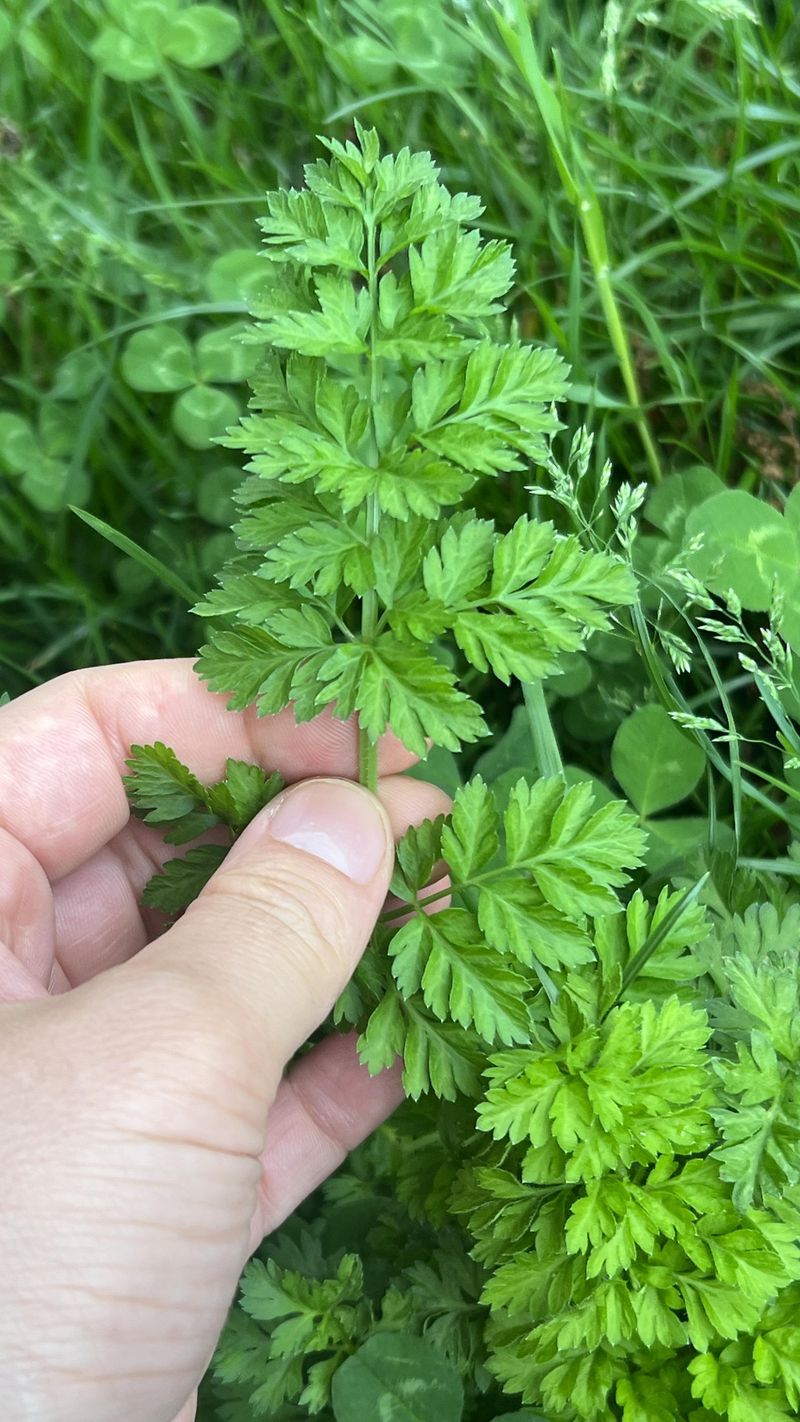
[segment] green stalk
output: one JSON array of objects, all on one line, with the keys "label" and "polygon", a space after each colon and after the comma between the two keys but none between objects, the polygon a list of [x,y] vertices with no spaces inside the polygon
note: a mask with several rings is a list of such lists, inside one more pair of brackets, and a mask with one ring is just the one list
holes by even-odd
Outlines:
[{"label": "green stalk", "polygon": [[360,783],[375,794],[377,790],[377,748],[363,728],[359,726],[358,765],[358,776]]},{"label": "green stalk", "polygon": [[[369,366],[370,371],[369,396],[372,437],[372,458],[377,467],[380,455],[375,414],[381,390],[381,376],[380,361],[375,352],[378,322],[377,264],[375,223],[370,215],[367,228],[368,290],[371,304]],[[359,728],[359,780],[374,792],[377,788],[377,748],[363,728]],[[375,589],[367,589],[362,597],[361,639],[367,643],[375,639],[378,622],[378,597]],[[366,516],[366,536],[368,543],[377,536],[380,524],[380,512],[377,496],[371,495],[367,497]]]},{"label": "green stalk", "polygon": [[515,0],[516,29],[498,13],[495,19],[507,49],[529,88],[544,125],[557,170],[566,195],[576,210],[611,344],[615,354],[654,482],[660,482],[662,477],[660,459],[643,410],[632,354],[611,278],[611,260],[602,208],[573,136],[569,135],[561,104],[543,73],[533,40],[525,0]]},{"label": "green stalk", "polygon": [[524,684],[522,689],[535,751],[537,769],[542,776],[564,778],[563,764],[544,695],[543,682],[540,680],[532,683]]}]

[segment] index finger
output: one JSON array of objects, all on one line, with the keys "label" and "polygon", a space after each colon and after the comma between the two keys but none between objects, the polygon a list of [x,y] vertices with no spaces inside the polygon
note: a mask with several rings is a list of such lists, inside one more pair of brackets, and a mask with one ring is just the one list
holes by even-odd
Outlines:
[{"label": "index finger", "polygon": [[[132,663],[69,673],[26,694],[0,710],[0,823],[35,856],[53,882],[80,866],[122,829],[130,816],[122,779],[131,745],[165,741],[203,782],[221,778],[228,757],[253,761],[291,781],[317,774],[354,778],[357,773],[357,726],[324,712],[312,722],[297,724],[290,708],[274,716],[259,718],[252,707],[244,712],[228,712],[225,696],[209,692],[194,672],[191,658]],[[379,773],[397,773],[412,764],[415,757],[389,734],[379,745]]]}]

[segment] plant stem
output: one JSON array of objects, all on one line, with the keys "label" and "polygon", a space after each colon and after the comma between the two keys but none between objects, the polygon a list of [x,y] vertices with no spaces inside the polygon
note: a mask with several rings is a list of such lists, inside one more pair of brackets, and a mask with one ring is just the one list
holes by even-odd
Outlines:
[{"label": "plant stem", "polygon": [[598,293],[610,341],[616,357],[650,470],[652,482],[660,482],[662,477],[660,458],[643,410],[633,357],[611,277],[612,267],[603,211],[575,136],[569,129],[561,100],[542,70],[534,43],[529,15],[524,0],[514,0],[515,26],[498,14],[495,19],[506,47],[527,85],[544,124],[554,161],[566,195],[575,208]]},{"label": "plant stem", "polygon": [[377,747],[363,728],[359,726],[359,782],[374,793],[377,789]]},{"label": "plant stem", "polygon": [[[378,325],[378,304],[375,224],[370,215],[367,226],[367,247],[368,289],[370,301],[369,398],[372,439],[372,457],[376,466],[381,461],[375,414],[381,391],[382,374],[376,348]],[[377,749],[364,729],[359,727],[359,778],[362,784],[374,792],[377,787]],[[378,621],[378,596],[375,589],[368,589],[363,593],[361,611],[361,636],[364,643],[372,642],[376,636]],[[368,546],[380,531],[380,511],[377,495],[367,496],[366,507],[366,539]]]},{"label": "plant stem", "polygon": [[523,694],[536,755],[537,769],[542,776],[564,778],[563,765],[546,702],[542,682],[537,681],[523,685]]}]

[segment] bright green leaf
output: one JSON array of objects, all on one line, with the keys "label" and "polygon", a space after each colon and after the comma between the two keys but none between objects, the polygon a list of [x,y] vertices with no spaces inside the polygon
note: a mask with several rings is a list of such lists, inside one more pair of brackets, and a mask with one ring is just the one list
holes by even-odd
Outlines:
[{"label": "bright green leaf", "polygon": [[180,331],[171,325],[159,324],[139,330],[129,340],[122,355],[121,370],[125,382],[135,389],[148,392],[168,392],[181,390],[194,383],[195,378],[193,354],[190,344]]},{"label": "bright green leaf", "polygon": [[784,587],[794,583],[800,559],[800,545],[791,524],[771,505],[742,490],[728,490],[707,500],[691,511],[687,519],[685,538],[703,538],[703,546],[689,557],[689,567],[711,590],[724,596],[731,588],[746,609],[764,611],[770,606],[774,582]]},{"label": "bright green leaf", "polygon": [[689,514],[708,499],[724,491],[724,484],[712,470],[703,466],[697,466],[688,470],[670,475],[660,484],[651,489],[645,507],[645,515],[648,521],[660,529],[673,541],[682,539]]},{"label": "bright green leaf", "polygon": [[251,345],[243,344],[240,337],[247,328],[242,322],[236,322],[208,331],[198,340],[195,350],[195,361],[198,380],[202,382],[241,383],[253,372],[258,359],[258,351]]},{"label": "bright green leaf", "polygon": [[108,25],[101,30],[91,47],[91,54],[103,73],[116,80],[133,83],[145,81],[157,75],[161,67],[160,57],[155,46],[145,43],[114,25]]},{"label": "bright green leaf", "polygon": [[210,878],[223,861],[227,852],[227,846],[208,844],[189,849],[185,855],[168,860],[161,872],[150,879],[143,892],[141,901],[146,907],[157,909],[170,916],[177,915],[196,899]]},{"label": "bright green leaf", "polygon": [[701,748],[685,733],[679,729],[662,707],[653,704],[637,708],[622,724],[616,734],[612,748],[611,765],[615,777],[640,814],[647,817],[679,803],[692,793],[702,777],[705,767],[705,757]]},{"label": "bright green leaf", "polygon": [[511,1045],[528,1040],[530,1029],[528,1013],[524,1000],[524,981],[501,954],[485,946],[476,920],[464,909],[448,908],[432,915],[418,914],[398,931],[390,946],[393,976],[404,999],[421,992],[426,1005],[440,1021],[451,1020],[466,1028],[473,1027],[487,1042]]},{"label": "bright green leaf", "polygon": [[186,67],[200,69],[223,63],[240,47],[242,38],[239,20],[231,11],[207,4],[196,4],[177,12],[170,22],[161,39],[162,52],[169,58]]},{"label": "bright green leaf", "polygon": [[233,396],[222,390],[209,386],[193,386],[178,397],[172,412],[172,423],[180,438],[193,449],[205,449],[218,437],[224,434],[227,428],[237,421],[240,407]]}]

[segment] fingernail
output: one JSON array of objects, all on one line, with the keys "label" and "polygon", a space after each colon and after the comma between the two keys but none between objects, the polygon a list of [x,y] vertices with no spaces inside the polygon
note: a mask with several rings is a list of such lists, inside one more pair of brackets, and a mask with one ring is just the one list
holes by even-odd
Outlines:
[{"label": "fingernail", "polygon": [[317,780],[304,783],[286,792],[278,802],[268,830],[272,838],[300,849],[334,867],[356,883],[365,884],[370,882],[383,864],[387,853],[387,835],[386,822],[378,802],[369,792],[347,781]]}]

